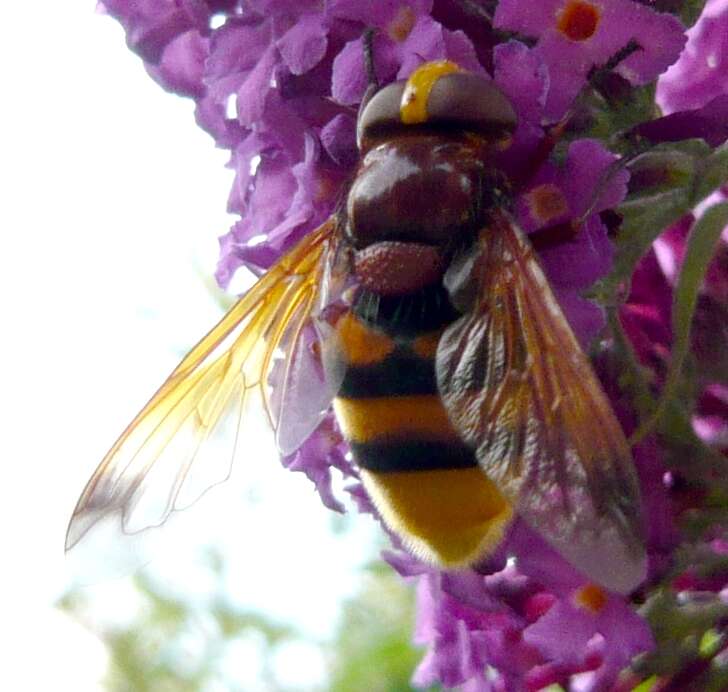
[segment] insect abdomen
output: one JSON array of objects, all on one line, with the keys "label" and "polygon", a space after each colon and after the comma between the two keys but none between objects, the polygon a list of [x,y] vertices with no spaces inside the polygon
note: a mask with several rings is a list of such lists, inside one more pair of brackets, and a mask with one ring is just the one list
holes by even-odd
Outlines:
[{"label": "insect abdomen", "polygon": [[367,490],[387,524],[419,555],[436,563],[452,566],[472,563],[501,537],[503,527],[510,517],[510,507],[479,468],[472,450],[462,442],[450,422],[438,393],[435,375],[435,353],[444,325],[437,320],[421,321],[418,327],[384,319],[378,310],[371,320],[359,310],[347,313],[338,323],[338,344],[335,367],[343,369],[343,381],[334,405],[340,427],[349,444]]}]

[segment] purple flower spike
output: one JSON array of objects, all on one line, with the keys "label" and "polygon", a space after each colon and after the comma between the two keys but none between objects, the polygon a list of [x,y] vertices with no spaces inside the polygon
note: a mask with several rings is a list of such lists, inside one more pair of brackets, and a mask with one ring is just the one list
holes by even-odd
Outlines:
[{"label": "purple flower spike", "polygon": [[[485,166],[498,172],[482,178],[490,193],[474,201],[500,204],[528,235],[562,310],[586,352],[594,353],[595,370],[627,436],[640,426],[665,387],[676,341],[672,322],[673,302],[689,252],[692,229],[702,210],[683,204],[695,191],[725,178],[721,154],[709,156],[699,186],[681,178],[683,167],[664,183],[668,191],[645,200],[645,183],[635,174],[631,187],[622,148],[633,144],[624,131],[660,148],[647,154],[689,159],[691,147],[669,143],[701,136],[710,147],[726,146],[728,126],[728,0],[709,0],[698,22],[685,34],[677,13],[687,17],[695,3],[636,0],[377,0],[105,0],[101,6],[125,26],[128,46],[144,59],[146,70],[164,88],[194,100],[196,120],[229,155],[234,178],[227,209],[239,217],[221,240],[217,281],[226,287],[240,268],[261,275],[342,204],[357,165],[356,115],[368,82],[363,38],[372,29],[372,62],[380,84],[406,78],[424,61],[447,59],[494,82],[511,103],[518,119],[512,136],[493,142]],[[552,684],[577,692],[618,692],[635,687],[655,673],[671,689],[698,689],[697,666],[714,667],[702,653],[693,660],[681,642],[668,642],[687,657],[650,653],[655,644],[648,621],[666,638],[672,630],[700,635],[681,602],[710,601],[718,614],[705,628],[727,636],[721,605],[728,601],[728,524],[721,517],[728,442],[728,230],[699,290],[692,319],[691,350],[679,383],[680,400],[669,405],[656,430],[631,448],[641,493],[648,575],[631,596],[617,595],[590,581],[542,538],[514,497],[514,518],[501,543],[468,568],[448,571],[406,553],[404,539],[387,530],[393,547],[383,557],[397,573],[417,586],[417,624],[413,639],[427,650],[412,679],[416,686],[438,685],[468,692],[534,692]],[[329,400],[313,330],[306,328],[306,347],[298,351],[296,367],[316,376],[289,408],[311,403],[322,421],[305,442],[282,461],[288,469],[306,473],[327,508],[341,513],[347,503],[381,520],[331,414],[317,403]],[[577,105],[575,100],[597,69],[608,64],[622,92],[587,91]],[[619,328],[604,330],[606,305],[618,316]],[[653,91],[635,88],[659,79],[657,103],[645,102]],[[267,382],[275,401],[280,367]],[[728,191],[725,186],[704,204],[720,203]],[[658,238],[640,261],[631,254]],[[333,489],[339,475],[347,482],[342,494]],[[688,162],[684,170],[699,170],[703,162]],[[674,14],[658,13],[654,6],[675,8]],[[629,669],[638,654],[641,666]],[[474,409],[473,421],[486,414]]]}]

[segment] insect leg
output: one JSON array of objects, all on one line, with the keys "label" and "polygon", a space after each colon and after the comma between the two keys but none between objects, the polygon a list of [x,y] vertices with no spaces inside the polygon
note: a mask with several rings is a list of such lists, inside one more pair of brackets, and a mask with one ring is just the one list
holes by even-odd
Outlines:
[{"label": "insect leg", "polygon": [[370,27],[365,30],[362,37],[364,67],[367,75],[368,85],[360,104],[357,120],[359,120],[364,109],[373,96],[377,93],[380,85],[376,73],[374,55],[373,41],[375,29]]}]

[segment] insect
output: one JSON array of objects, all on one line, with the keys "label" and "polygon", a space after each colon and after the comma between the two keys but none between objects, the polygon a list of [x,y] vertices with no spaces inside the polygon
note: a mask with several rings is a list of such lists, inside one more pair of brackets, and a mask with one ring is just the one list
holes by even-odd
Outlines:
[{"label": "insect", "polygon": [[363,482],[386,523],[420,558],[451,569],[475,564],[495,548],[515,515],[520,516],[587,577],[610,589],[627,593],[645,577],[645,555],[641,539],[639,492],[628,444],[590,365],[569,326],[528,241],[505,209],[506,184],[494,160],[517,124],[512,105],[491,81],[443,61],[423,64],[406,82],[396,82],[379,90],[360,112],[357,134],[361,160],[339,211],[306,237],[265,274],[183,360],[117,440],[87,484],[68,527],[67,548],[71,548],[100,521],[119,521],[125,533],[157,525],[228,474],[232,455],[210,459],[209,446],[219,432],[230,429],[234,447],[253,392],[258,392],[282,453],[294,452],[333,408]]}]

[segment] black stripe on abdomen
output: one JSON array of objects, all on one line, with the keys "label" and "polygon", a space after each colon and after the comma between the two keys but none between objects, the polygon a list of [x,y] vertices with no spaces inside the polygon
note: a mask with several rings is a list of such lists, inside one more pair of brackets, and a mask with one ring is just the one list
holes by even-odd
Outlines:
[{"label": "black stripe on abdomen", "polygon": [[368,398],[374,397],[431,394],[438,394],[433,362],[410,354],[399,352],[403,349],[397,349],[393,354],[375,364],[360,366],[348,364],[338,395],[347,398]]},{"label": "black stripe on abdomen", "polygon": [[462,443],[455,441],[449,442],[414,439],[412,440],[378,440],[364,443],[350,442],[352,454],[359,467],[372,472],[392,472],[446,470],[476,467],[477,462],[473,451]]},{"label": "black stripe on abdomen", "polygon": [[363,299],[354,310],[343,316],[337,327],[338,339],[335,357],[329,361],[330,372],[338,373],[341,383],[334,405],[341,430],[350,446],[354,460],[360,468],[373,472],[427,471],[470,468],[478,466],[473,451],[464,444],[450,422],[438,391],[435,373],[435,357],[439,336],[455,315],[440,287],[415,296],[407,296],[402,304],[390,299]]}]

